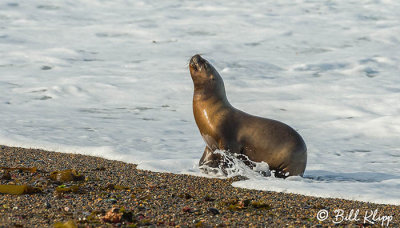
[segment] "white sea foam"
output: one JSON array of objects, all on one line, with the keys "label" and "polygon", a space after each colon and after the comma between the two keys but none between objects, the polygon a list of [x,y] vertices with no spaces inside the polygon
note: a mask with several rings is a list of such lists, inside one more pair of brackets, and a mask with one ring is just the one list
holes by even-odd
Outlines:
[{"label": "white sea foam", "polygon": [[38,148],[95,155],[139,164],[140,168],[158,171],[202,175],[197,165],[205,146],[194,122],[191,106],[193,87],[187,68],[189,57],[200,52],[219,70],[224,80],[228,97],[233,106],[252,114],[280,120],[294,127],[305,139],[308,149],[308,165],[304,178],[290,178],[286,180],[252,176],[250,180],[234,183],[238,187],[289,192],[328,197],[337,197],[382,203],[400,204],[400,121],[399,117],[400,79],[400,38],[400,4],[396,1],[289,1],[256,2],[252,1],[121,1],[34,1],[22,0],[17,3],[4,1],[0,5],[0,144]]},{"label": "white sea foam", "polygon": [[271,172],[270,172],[268,164],[264,162],[254,162],[249,159],[246,155],[240,154],[233,154],[226,151],[217,150],[212,153],[217,154],[221,157],[218,166],[214,167],[209,166],[209,164],[205,163],[199,167],[202,172],[206,174],[211,176],[222,177],[227,177],[242,176],[253,179],[258,177],[271,176]]}]

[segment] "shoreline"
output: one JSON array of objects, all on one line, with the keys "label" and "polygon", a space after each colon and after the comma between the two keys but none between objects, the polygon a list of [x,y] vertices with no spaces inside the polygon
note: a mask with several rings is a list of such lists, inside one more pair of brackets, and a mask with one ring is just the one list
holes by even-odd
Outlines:
[{"label": "shoreline", "polygon": [[[332,227],[337,225],[354,227],[371,226],[381,227],[381,225],[392,227],[400,227],[400,206],[330,198],[324,198],[285,193],[251,190],[233,187],[231,183],[240,179],[240,177],[222,179],[194,176],[182,174],[160,173],[135,169],[137,165],[90,156],[46,151],[38,149],[29,149],[14,147],[0,146],[0,187],[15,185],[26,185],[37,190],[18,195],[0,194],[0,227],[16,226],[23,227],[53,227],[55,223],[60,225],[68,222],[77,226],[104,227],[112,226],[137,227],[143,226],[214,227],[218,226],[225,227],[261,227],[265,226],[278,227],[286,226],[299,227]],[[60,172],[67,169],[77,170],[71,173],[72,179],[56,178],[61,176]],[[322,216],[325,212],[329,213],[325,220],[319,221],[316,214]],[[342,212],[334,210],[342,210],[343,216],[334,217]]]}]

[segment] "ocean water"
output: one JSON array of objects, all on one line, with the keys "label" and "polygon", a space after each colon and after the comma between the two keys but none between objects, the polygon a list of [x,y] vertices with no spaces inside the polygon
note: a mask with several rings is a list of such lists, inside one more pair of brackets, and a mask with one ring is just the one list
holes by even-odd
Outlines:
[{"label": "ocean water", "polygon": [[197,164],[205,146],[194,121],[191,107],[193,87],[187,67],[190,56],[200,53],[214,65],[224,79],[228,98],[234,106],[249,113],[282,121],[292,126],[303,136],[308,148],[308,165],[304,178],[295,177],[284,180],[245,173],[251,179],[233,183],[237,187],[331,197],[400,205],[400,2],[392,0],[350,1],[316,1],[306,0],[290,1],[148,1],[144,0],[18,1],[0,1],[0,144],[44,149],[92,155],[139,164],[139,168],[157,171],[201,175]]}]

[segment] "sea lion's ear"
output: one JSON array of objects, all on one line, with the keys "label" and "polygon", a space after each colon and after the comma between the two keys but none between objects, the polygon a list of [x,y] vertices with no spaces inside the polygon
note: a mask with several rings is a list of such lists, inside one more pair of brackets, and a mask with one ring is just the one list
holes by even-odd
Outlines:
[{"label": "sea lion's ear", "polygon": [[212,80],[215,80],[215,78],[214,74],[210,74],[209,78]]}]

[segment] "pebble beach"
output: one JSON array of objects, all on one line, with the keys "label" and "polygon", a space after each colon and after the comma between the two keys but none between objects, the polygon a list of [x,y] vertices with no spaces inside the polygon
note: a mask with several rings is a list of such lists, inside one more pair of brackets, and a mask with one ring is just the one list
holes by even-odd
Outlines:
[{"label": "pebble beach", "polygon": [[[96,157],[13,147],[0,146],[0,227],[163,227],[167,226],[174,227],[334,227],[338,226],[349,227],[400,227],[400,206],[369,203],[330,198],[311,197],[294,194],[250,190],[232,187],[231,183],[243,177],[223,179],[151,172],[137,169],[135,164],[114,161]],[[334,217],[340,212],[334,210],[341,210],[343,215]]]}]

